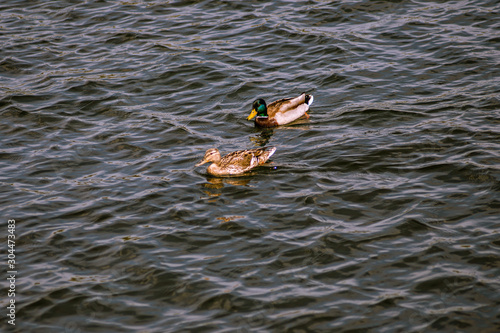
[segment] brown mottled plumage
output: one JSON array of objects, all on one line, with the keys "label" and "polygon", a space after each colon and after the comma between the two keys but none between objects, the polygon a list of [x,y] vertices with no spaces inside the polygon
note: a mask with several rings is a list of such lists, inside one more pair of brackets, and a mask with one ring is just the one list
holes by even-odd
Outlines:
[{"label": "brown mottled plumage", "polygon": [[274,153],[276,149],[275,147],[265,147],[261,148],[258,148],[246,150],[235,151],[221,158],[219,151],[215,148],[208,149],[205,154],[204,158],[200,162],[196,164],[196,167],[208,162],[213,162],[207,169],[208,173],[215,176],[232,175],[240,174],[250,170],[251,169],[266,162]]},{"label": "brown mottled plumage", "polygon": [[299,96],[294,98],[286,98],[275,101],[267,105],[263,99],[258,99],[253,102],[251,114],[246,119],[250,120],[256,116],[255,121],[255,125],[261,127],[273,127],[289,123],[303,116],[309,117],[306,112],[307,112],[314,99],[312,95],[303,93]]}]

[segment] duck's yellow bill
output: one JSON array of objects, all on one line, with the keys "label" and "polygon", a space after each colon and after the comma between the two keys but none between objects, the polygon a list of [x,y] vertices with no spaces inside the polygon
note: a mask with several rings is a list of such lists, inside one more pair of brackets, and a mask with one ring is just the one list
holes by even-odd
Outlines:
[{"label": "duck's yellow bill", "polygon": [[252,109],[251,113],[247,118],[247,120],[251,120],[252,119],[257,115],[257,111],[254,109]]}]

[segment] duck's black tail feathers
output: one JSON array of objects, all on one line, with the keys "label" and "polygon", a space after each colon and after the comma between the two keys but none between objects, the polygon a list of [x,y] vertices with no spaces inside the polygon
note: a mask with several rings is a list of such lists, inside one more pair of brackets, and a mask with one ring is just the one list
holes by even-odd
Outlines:
[{"label": "duck's black tail feathers", "polygon": [[314,99],[313,95],[306,94],[305,97],[305,102],[307,105],[311,105],[312,104]]}]

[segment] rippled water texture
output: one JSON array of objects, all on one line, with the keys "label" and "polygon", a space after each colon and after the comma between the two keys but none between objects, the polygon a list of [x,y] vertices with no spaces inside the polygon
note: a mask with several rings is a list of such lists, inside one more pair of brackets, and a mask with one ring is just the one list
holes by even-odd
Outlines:
[{"label": "rippled water texture", "polygon": [[[0,3],[0,182],[2,277],[0,331],[28,332],[500,332],[500,3],[496,1],[83,1],[8,1]],[[247,119],[253,100],[260,97],[269,101],[307,91],[315,96],[309,118],[271,130],[259,130]],[[208,148],[217,147],[224,153],[267,145],[278,147],[270,162],[241,177],[211,178],[204,167],[194,167]],[[7,323],[7,219],[16,219],[16,327]]]}]

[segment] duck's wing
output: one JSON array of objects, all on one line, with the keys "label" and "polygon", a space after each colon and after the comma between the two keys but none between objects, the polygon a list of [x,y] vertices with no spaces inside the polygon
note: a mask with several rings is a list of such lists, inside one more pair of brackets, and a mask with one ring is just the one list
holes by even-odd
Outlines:
[{"label": "duck's wing", "polygon": [[249,170],[257,166],[266,162],[274,153],[276,149],[275,147],[266,147],[262,148],[258,148],[247,150],[236,151],[229,154],[223,157],[219,163],[220,167],[224,169],[231,170],[231,173],[241,173]]},{"label": "duck's wing", "polygon": [[268,113],[269,117],[275,118],[279,124],[285,124],[297,119],[303,115],[309,110],[309,106],[312,102],[313,98],[312,95],[308,95],[304,93],[299,96],[294,98],[286,98],[278,100],[273,102],[268,105]]},{"label": "duck's wing", "polygon": [[239,151],[236,151],[228,154],[223,157],[220,162],[219,165],[220,168],[225,170],[231,174],[235,174],[242,173],[252,167],[253,163],[252,164],[253,155],[247,151],[243,150]]},{"label": "duck's wing", "polygon": [[255,158],[257,161],[259,165],[264,163],[275,153],[276,149],[276,147],[265,147],[261,148],[257,148],[252,150]]}]

